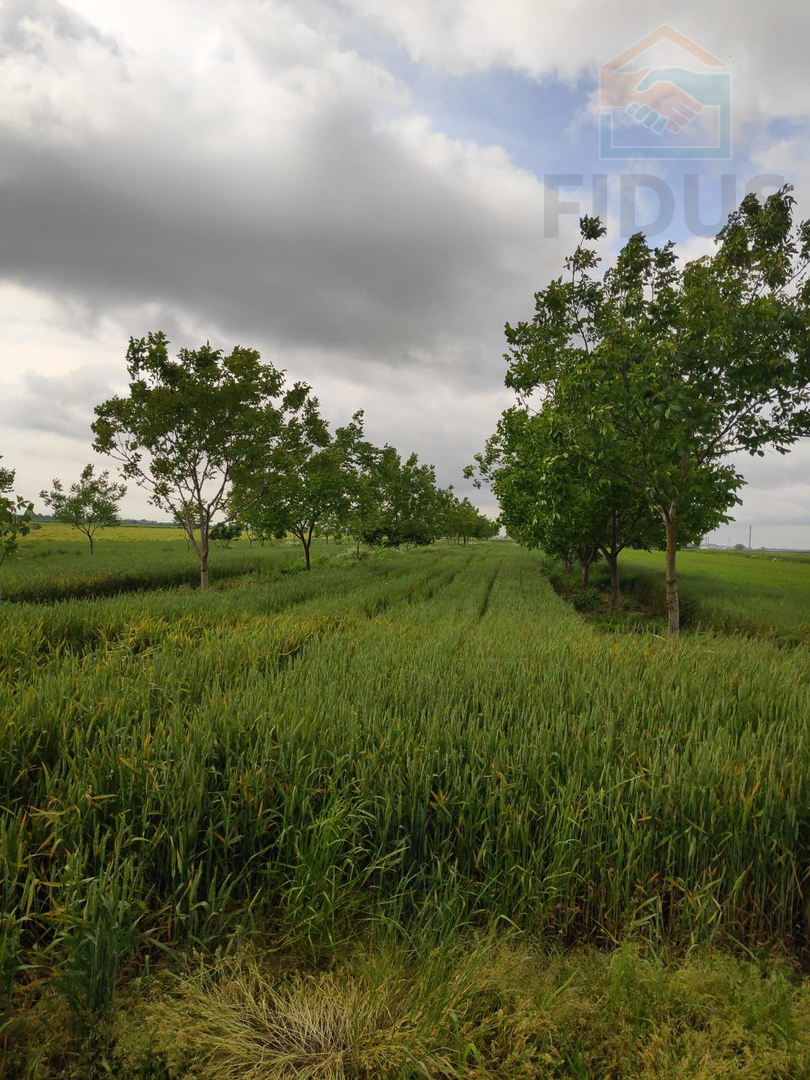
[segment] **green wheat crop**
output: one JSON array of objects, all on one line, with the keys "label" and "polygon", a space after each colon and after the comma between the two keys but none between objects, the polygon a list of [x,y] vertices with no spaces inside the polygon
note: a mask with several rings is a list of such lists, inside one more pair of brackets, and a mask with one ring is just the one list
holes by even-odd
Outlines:
[{"label": "green wheat crop", "polygon": [[540,559],[508,543],[443,546],[359,562],[337,559],[311,574],[281,574],[288,549],[280,550],[257,576],[229,581],[207,595],[177,589],[55,604],[5,604],[0,611],[0,956],[6,998],[20,980],[53,979],[77,1012],[103,1010],[122,965],[191,946],[215,946],[238,928],[258,929],[316,958],[368,923],[443,929],[497,920],[562,941],[612,942],[630,933],[687,942],[801,943],[808,929],[807,882],[810,848],[810,666],[805,648],[786,650],[767,640],[691,634],[675,646],[652,635],[600,635],[559,598],[540,573]]}]

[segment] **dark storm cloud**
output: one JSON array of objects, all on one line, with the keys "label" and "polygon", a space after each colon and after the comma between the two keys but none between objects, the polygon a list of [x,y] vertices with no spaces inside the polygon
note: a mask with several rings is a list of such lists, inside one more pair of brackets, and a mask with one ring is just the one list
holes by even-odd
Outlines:
[{"label": "dark storm cloud", "polygon": [[51,433],[90,443],[92,436],[90,427],[93,417],[93,405],[114,393],[108,372],[89,368],[77,370],[61,376],[46,376],[31,372],[25,374],[20,385],[8,388],[0,384],[0,427],[13,427],[23,430]]},{"label": "dark storm cloud", "polygon": [[[446,193],[435,191],[430,215],[413,213],[416,183],[408,184],[405,168],[398,173],[406,189],[395,211],[388,201],[394,196],[389,186],[384,197],[354,191],[350,199],[319,191],[315,182],[293,211],[276,200],[270,178],[235,204],[216,193],[228,188],[231,179],[221,173],[211,185],[194,177],[191,162],[179,170],[156,168],[154,178],[141,187],[125,161],[120,167],[87,168],[87,163],[56,152],[17,146],[9,150],[0,187],[0,215],[4,224],[0,264],[3,275],[35,287],[77,295],[95,308],[124,303],[172,303],[233,333],[272,335],[275,340],[359,352],[389,363],[401,362],[445,337],[450,340],[463,330],[462,304],[491,307],[486,285],[501,294],[516,282],[489,265],[486,234]],[[313,166],[313,177],[335,175],[327,160]],[[464,356],[478,366],[483,360],[474,341]],[[485,266],[494,272],[490,283],[480,272]]]},{"label": "dark storm cloud", "polygon": [[[138,66],[137,58],[119,56],[106,37],[89,40],[80,23],[65,27],[90,55],[110,101],[96,109],[91,84],[74,87],[72,125],[58,114],[59,94],[48,95],[48,78],[61,79],[66,47],[29,59],[30,78],[41,77],[44,89],[30,88],[30,123],[6,122],[0,178],[0,274],[39,290],[78,297],[91,311],[158,302],[242,340],[252,337],[332,351],[347,366],[362,357],[384,365],[425,365],[451,380],[479,379],[499,363],[502,321],[523,314],[544,271],[540,226],[542,186],[511,167],[501,152],[461,146],[433,133],[418,117],[378,122],[375,88],[396,103],[402,91],[386,76],[340,52],[306,56],[282,56],[296,74],[274,67],[255,42],[230,61],[242,38],[210,62],[210,81],[176,82]],[[246,68],[262,89],[249,100],[250,118],[240,112]],[[230,78],[235,100],[225,106],[215,80]],[[87,94],[88,117],[75,116],[82,94]],[[314,71],[317,63],[328,68],[326,80]],[[151,95],[149,108],[138,95]]]}]

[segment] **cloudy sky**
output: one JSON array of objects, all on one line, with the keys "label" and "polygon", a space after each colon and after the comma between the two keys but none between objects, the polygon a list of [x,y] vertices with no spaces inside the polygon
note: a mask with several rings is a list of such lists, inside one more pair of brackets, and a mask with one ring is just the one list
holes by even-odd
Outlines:
[{"label": "cloudy sky", "polygon": [[[0,0],[0,455],[16,470],[19,490],[33,495],[56,474],[69,481],[89,459],[91,407],[123,385],[127,338],[163,328],[176,346],[251,344],[291,376],[312,382],[336,424],[363,406],[370,436],[435,462],[441,481],[467,490],[460,474],[510,399],[503,387],[502,324],[532,315],[534,291],[548,281],[573,243],[577,214],[593,210],[593,189],[605,202],[612,246],[640,226],[680,242],[688,256],[705,252],[725,204],[778,176],[795,183],[801,212],[810,217],[810,84],[805,73],[810,7],[795,0],[714,0],[676,4],[634,0],[406,0]],[[666,22],[731,68],[733,88],[732,160],[599,160],[599,68]],[[789,455],[741,463],[749,484],[736,522],[715,539],[744,541],[753,523],[755,544],[810,546],[810,445]],[[128,516],[155,516],[142,493],[133,488],[124,503]],[[663,183],[674,198],[662,218],[647,175]],[[477,492],[476,502],[494,512],[490,496]],[[643,127],[628,118],[622,138]],[[712,123],[710,108],[693,125]],[[652,66],[673,63],[656,53]]]}]

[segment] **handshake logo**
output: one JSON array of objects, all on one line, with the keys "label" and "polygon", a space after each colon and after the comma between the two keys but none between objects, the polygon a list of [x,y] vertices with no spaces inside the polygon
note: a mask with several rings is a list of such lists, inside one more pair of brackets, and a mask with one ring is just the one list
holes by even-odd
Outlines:
[{"label": "handshake logo", "polygon": [[670,27],[662,26],[603,66],[600,75],[600,156],[604,159],[727,159],[731,157],[731,73],[728,66]]}]

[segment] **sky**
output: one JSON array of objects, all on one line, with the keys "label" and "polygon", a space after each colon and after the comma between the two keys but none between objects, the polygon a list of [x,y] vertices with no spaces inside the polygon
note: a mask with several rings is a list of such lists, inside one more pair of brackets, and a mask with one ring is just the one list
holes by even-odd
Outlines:
[{"label": "sky", "polygon": [[[534,293],[560,272],[561,260],[575,247],[578,214],[601,210],[608,225],[607,256],[640,227],[657,243],[672,238],[685,259],[711,251],[710,237],[745,190],[794,183],[800,215],[810,217],[810,82],[805,75],[810,6],[793,0],[714,0],[676,4],[634,0],[406,0],[70,0],[0,0],[0,455],[17,473],[16,489],[32,498],[56,475],[69,483],[90,460],[92,406],[125,387],[127,340],[161,328],[179,347],[250,345],[293,379],[311,382],[334,425],[365,409],[368,436],[435,463],[439,479],[495,515],[493,496],[473,489],[461,474],[513,398],[504,388],[504,323],[532,317]],[[731,88],[730,147],[725,157],[605,157],[600,140],[600,70],[665,23],[701,49],[696,77],[721,71]],[[712,539],[757,545],[810,548],[810,442],[788,455],[737,461],[748,482],[735,520]],[[694,83],[707,105],[681,132],[656,134],[622,110],[612,110],[616,146],[712,146],[719,140],[722,106],[713,106],[706,79]],[[659,70],[682,63],[683,39],[665,38],[615,71]],[[162,517],[133,486],[122,504],[126,517]]]}]

